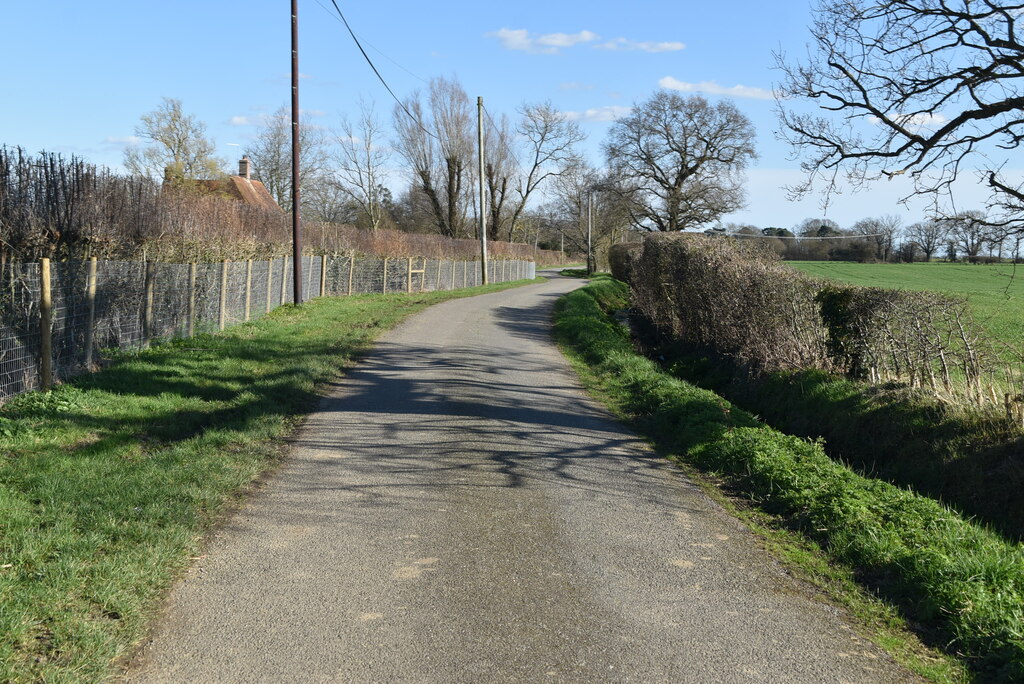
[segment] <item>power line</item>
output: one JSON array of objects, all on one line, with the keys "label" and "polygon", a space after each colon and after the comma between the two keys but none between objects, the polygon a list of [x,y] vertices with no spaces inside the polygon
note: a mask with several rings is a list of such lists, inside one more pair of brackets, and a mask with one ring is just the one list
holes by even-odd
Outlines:
[{"label": "power line", "polygon": [[413,115],[402,101],[396,95],[368,55],[335,0],[330,1],[355,44],[379,80],[398,105],[423,132],[439,140],[437,136],[424,127],[417,118]]},{"label": "power line", "polygon": [[[364,38],[361,41],[390,62],[411,76],[424,83],[429,84],[428,80],[411,71],[370,42]],[[340,19],[334,15],[330,8],[319,0],[315,0],[319,6],[330,14],[335,21],[342,23]]]}]

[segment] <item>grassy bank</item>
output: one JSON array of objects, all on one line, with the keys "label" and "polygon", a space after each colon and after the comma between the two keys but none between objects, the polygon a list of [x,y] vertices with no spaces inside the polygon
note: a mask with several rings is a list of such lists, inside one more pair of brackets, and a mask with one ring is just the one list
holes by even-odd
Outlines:
[{"label": "grassy bank", "polygon": [[608,313],[626,305],[626,287],[608,278],[564,297],[556,311],[556,335],[591,371],[601,393],[651,439],[686,462],[721,477],[733,491],[743,494],[767,512],[780,515],[822,546],[837,561],[847,565],[861,581],[891,601],[924,630],[941,634],[950,652],[963,655],[977,673],[990,680],[1017,681],[1024,679],[1024,550],[946,509],[935,501],[876,479],[865,478],[828,458],[820,445],[774,431],[721,397],[663,372],[651,361],[635,353],[626,332]]},{"label": "grassy bank", "polygon": [[836,461],[850,464],[859,471],[905,486],[943,501],[996,530],[1012,541],[1024,541],[1024,499],[1019,495],[1024,486],[1024,438],[1017,427],[1008,423],[1000,411],[954,406],[939,401],[927,393],[896,385],[869,385],[819,371],[781,372],[755,378],[729,361],[686,350],[665,349],[666,370],[677,377],[720,394],[781,431],[810,439],[823,439],[827,453]]},{"label": "grassy bank", "polygon": [[0,408],[0,682],[81,682],[104,680],[114,659],[124,655],[143,634],[163,591],[197,552],[204,534],[224,507],[256,477],[278,462],[282,438],[318,400],[317,386],[337,376],[375,337],[413,313],[442,300],[504,289],[517,284],[502,284],[484,288],[413,295],[371,295],[315,300],[300,308],[282,307],[261,320],[217,334],[178,341],[114,360],[109,368],[48,392],[20,396]]}]

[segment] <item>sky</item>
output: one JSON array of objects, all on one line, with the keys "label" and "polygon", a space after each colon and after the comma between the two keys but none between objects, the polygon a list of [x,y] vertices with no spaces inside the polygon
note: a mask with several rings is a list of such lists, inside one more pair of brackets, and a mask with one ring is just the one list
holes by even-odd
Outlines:
[{"label": "sky", "polygon": [[[773,84],[780,80],[773,54],[806,55],[811,17],[809,2],[637,0],[627,3],[522,0],[514,3],[339,2],[340,7],[393,91],[404,98],[433,77],[457,78],[472,99],[480,95],[492,116],[513,115],[522,104],[547,101],[579,122],[588,137],[583,149],[593,163],[602,163],[601,143],[612,120],[661,88],[731,100],[756,126],[759,160],[748,169],[747,207],[722,221],[791,228],[806,218],[825,216],[846,227],[863,217],[896,214],[909,223],[924,218],[925,205],[900,206],[898,201],[908,190],[901,180],[834,197],[824,211],[820,194],[795,202],[787,199],[784,187],[802,179],[790,149],[777,139]],[[235,2],[185,0],[163,3],[120,0],[19,2],[3,0],[4,46],[8,58],[0,114],[0,144],[77,155],[91,162],[120,169],[125,146],[132,143],[140,116],[158,107],[163,96],[180,99],[186,112],[205,122],[221,156],[234,164],[253,137],[262,118],[290,101],[290,0]],[[342,116],[356,116],[360,100],[372,102],[383,119],[390,120],[393,101],[364,60],[326,0],[299,0],[300,106],[321,126],[337,127]],[[984,195],[970,182],[963,184],[956,199],[961,208],[980,207]]]}]

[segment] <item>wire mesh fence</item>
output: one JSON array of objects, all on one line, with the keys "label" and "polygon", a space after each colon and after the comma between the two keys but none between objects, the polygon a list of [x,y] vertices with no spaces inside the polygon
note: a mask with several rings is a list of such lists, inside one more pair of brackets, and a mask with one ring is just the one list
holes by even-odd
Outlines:
[{"label": "wire mesh fence", "polygon": [[[293,302],[295,265],[291,258],[281,257],[272,260],[190,264],[96,261],[52,263],[46,270],[38,263],[5,264],[0,270],[0,401],[93,369],[104,349],[140,349],[153,341],[216,331],[235,324],[259,318],[282,304]],[[482,285],[480,262],[422,258],[389,258],[343,254],[303,257],[300,282],[304,300],[322,296],[449,290]],[[488,280],[497,283],[535,277],[535,263],[522,260],[489,261]],[[52,378],[45,377],[44,357],[51,358]],[[44,271],[49,271],[49,301],[44,295]],[[49,330],[43,331],[44,310],[49,306]]]}]

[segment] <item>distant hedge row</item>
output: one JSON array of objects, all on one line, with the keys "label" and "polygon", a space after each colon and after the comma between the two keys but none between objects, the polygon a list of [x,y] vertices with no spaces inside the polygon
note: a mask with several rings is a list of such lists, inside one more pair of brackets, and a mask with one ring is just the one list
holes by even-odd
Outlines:
[{"label": "distant hedge row", "polygon": [[711,235],[649,235],[643,244],[615,245],[609,258],[614,276],[631,284],[634,307],[665,336],[734,359],[756,373],[803,369],[820,369],[875,381],[896,380],[950,395],[967,395],[978,401],[997,400],[990,373],[996,358],[979,334],[963,298],[937,293],[883,289],[833,283],[813,278],[789,268],[775,254],[755,244]]}]

